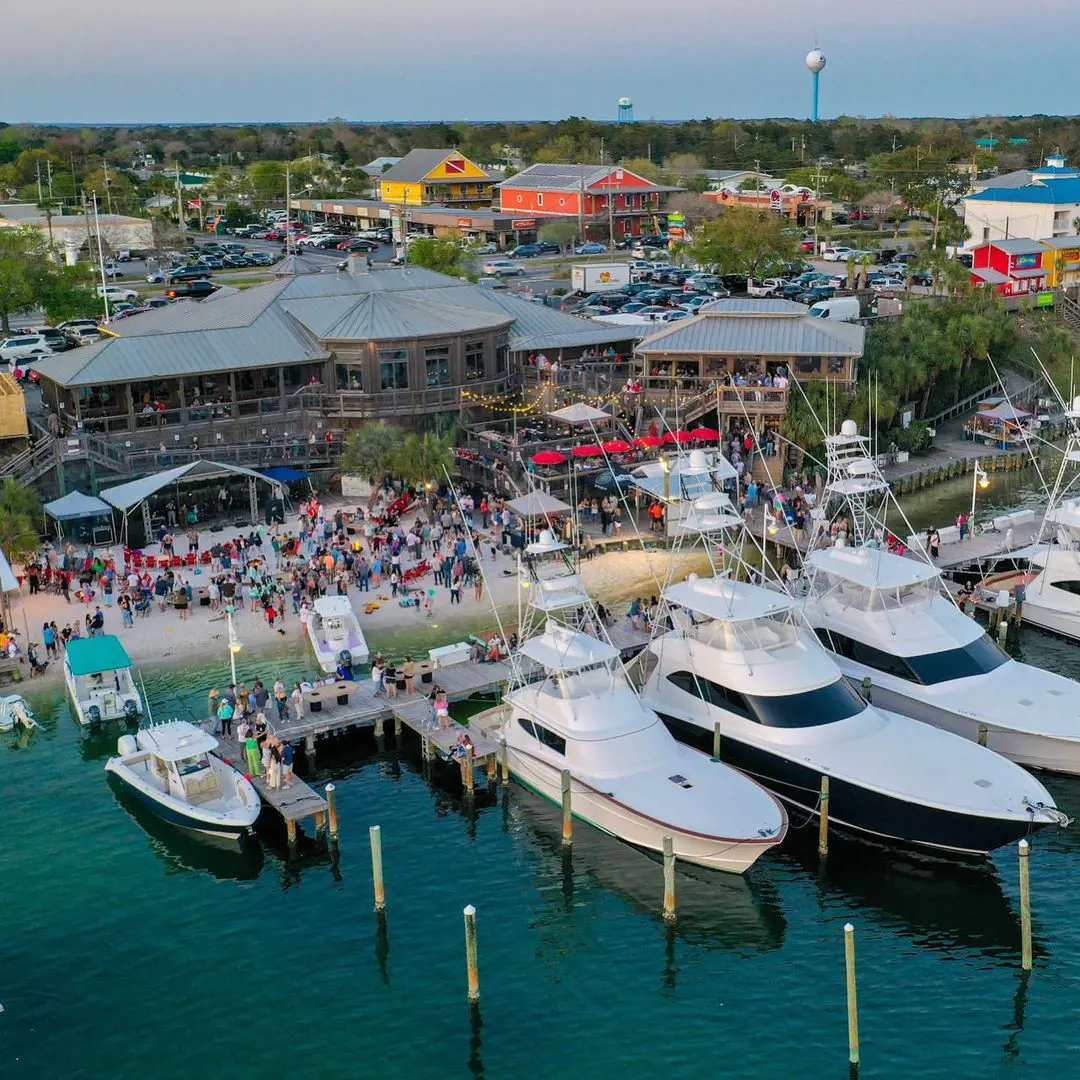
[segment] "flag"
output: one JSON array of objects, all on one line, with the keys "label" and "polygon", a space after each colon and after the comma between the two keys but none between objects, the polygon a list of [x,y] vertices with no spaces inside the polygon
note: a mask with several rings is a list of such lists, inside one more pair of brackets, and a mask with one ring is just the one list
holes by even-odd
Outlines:
[{"label": "flag", "polygon": [[201,209],[201,199],[196,199],[188,200],[187,204],[187,209]]},{"label": "flag", "polygon": [[450,158],[445,163],[445,171],[448,173],[463,174],[465,171],[465,163],[463,159],[459,158]]}]

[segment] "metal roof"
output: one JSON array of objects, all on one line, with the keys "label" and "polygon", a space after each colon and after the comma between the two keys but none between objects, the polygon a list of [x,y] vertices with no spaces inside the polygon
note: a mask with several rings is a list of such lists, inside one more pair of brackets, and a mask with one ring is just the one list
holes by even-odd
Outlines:
[{"label": "metal roof", "polygon": [[965,196],[966,201],[977,201],[1048,204],[1071,204],[1080,203],[1080,177],[1073,175],[1036,180],[1029,184],[1017,187],[987,188],[977,193]]},{"label": "metal roof", "polygon": [[410,292],[367,293],[359,297],[338,296],[283,301],[282,307],[316,336],[325,341],[363,341],[396,340],[485,330],[508,326],[514,321],[511,315],[450,304],[441,298],[444,290],[418,290]]},{"label": "metal roof", "polygon": [[[611,175],[621,167],[617,165],[610,166],[577,164],[535,164],[496,185],[499,189],[514,190],[554,190],[575,191],[583,187],[588,188],[596,184],[604,184]],[[633,191],[675,191],[679,188],[655,184],[629,169],[624,169],[629,174],[645,182],[646,188],[635,186]]]},{"label": "metal roof", "polygon": [[765,298],[738,297],[715,300],[708,305],[708,310],[731,315],[763,315],[767,314],[780,315],[807,315],[809,307],[791,300],[779,298]]},{"label": "metal roof", "polygon": [[989,244],[1009,254],[1023,254],[1040,253],[1043,249],[1042,244],[1034,239],[1023,237],[1007,239],[996,241],[990,241]]},{"label": "metal roof", "polygon": [[979,268],[972,268],[970,272],[972,275],[989,284],[998,284],[1003,283],[1009,280],[1007,275],[991,267],[983,267]]},{"label": "metal roof", "polygon": [[711,307],[699,315],[680,322],[647,338],[636,347],[639,354],[704,353],[770,356],[821,355],[862,356],[866,329],[853,323],[818,319],[807,316],[768,314],[756,316],[745,314],[726,314]]},{"label": "metal roof", "polygon": [[217,478],[228,475],[242,475],[268,483],[273,482],[265,476],[253,470],[243,467],[201,459],[190,463],[102,490],[100,494],[104,501],[122,511],[129,511],[150,496],[173,485],[182,482]]},{"label": "metal roof", "polygon": [[1045,268],[1027,268],[1023,269],[1015,269],[1010,271],[1010,276],[1014,279],[1025,279],[1041,277],[1045,276],[1047,272]]},{"label": "metal roof", "polygon": [[58,521],[75,520],[81,518],[110,514],[113,510],[108,504],[96,497],[74,490],[65,495],[44,505],[43,509],[46,514]]},{"label": "metal roof", "polygon": [[1043,246],[1055,249],[1080,247],[1080,235],[1072,234],[1072,235],[1048,238],[1040,241]]},{"label": "metal roof", "polygon": [[[467,161],[467,157],[459,151],[452,149],[413,149],[377,178],[393,182],[419,182],[448,158],[456,155]],[[463,176],[445,178],[454,182],[476,182],[477,178]],[[493,178],[484,171],[489,180]]]}]

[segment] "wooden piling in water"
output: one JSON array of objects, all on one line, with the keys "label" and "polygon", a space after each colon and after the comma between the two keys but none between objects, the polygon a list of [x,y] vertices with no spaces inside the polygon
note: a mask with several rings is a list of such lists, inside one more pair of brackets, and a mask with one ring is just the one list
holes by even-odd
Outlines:
[{"label": "wooden piling in water", "polygon": [[571,790],[571,773],[567,770],[561,771],[562,824],[562,843],[564,847],[572,846],[572,813]]},{"label": "wooden piling in water", "polygon": [[510,774],[508,747],[505,737],[500,742],[500,752],[502,771],[502,786],[507,787],[509,783]]},{"label": "wooden piling in water", "polygon": [[478,951],[476,921],[476,908],[470,904],[464,908],[465,933],[468,991],[468,1000],[472,1003],[478,1003],[480,998],[478,964]]},{"label": "wooden piling in water", "polygon": [[821,779],[819,807],[820,812],[819,819],[819,836],[818,851],[820,856],[826,856],[828,852],[828,827],[829,805],[829,778],[826,774]]},{"label": "wooden piling in water", "polygon": [[664,836],[663,842],[664,890],[664,905],[663,914],[666,922],[674,922],[676,918],[675,869],[675,859],[673,847],[673,838],[669,836]]},{"label": "wooden piling in water", "polygon": [[328,807],[327,811],[330,837],[332,841],[337,842],[339,838],[339,826],[336,805],[336,786],[332,783],[328,783],[325,790]]},{"label": "wooden piling in water", "polygon": [[293,854],[297,845],[298,836],[297,831],[297,823],[295,819],[291,818],[286,818],[287,837],[287,841],[290,853]]},{"label": "wooden piling in water", "polygon": [[718,762],[721,760],[721,721],[714,721],[712,762]]},{"label": "wooden piling in water", "polygon": [[474,774],[475,766],[474,754],[471,748],[466,750],[462,763],[464,785],[466,794],[472,796],[474,792],[475,776]]},{"label": "wooden piling in water", "polygon": [[1020,888],[1022,952],[1022,970],[1030,971],[1033,965],[1032,954],[1029,860],[1030,848],[1028,840],[1019,840]]},{"label": "wooden piling in water", "polygon": [[849,1056],[849,1062],[857,1067],[860,1062],[860,1054],[857,1003],[854,928],[851,923],[847,923],[844,928],[847,1009]]},{"label": "wooden piling in water", "polygon": [[381,844],[381,827],[377,825],[369,826],[369,832],[373,878],[375,912],[383,912],[386,906]]}]

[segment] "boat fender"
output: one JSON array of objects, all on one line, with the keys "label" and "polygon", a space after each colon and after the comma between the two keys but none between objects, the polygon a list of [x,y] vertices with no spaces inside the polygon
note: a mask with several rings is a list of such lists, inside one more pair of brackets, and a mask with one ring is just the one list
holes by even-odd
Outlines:
[{"label": "boat fender", "polygon": [[117,745],[117,753],[121,756],[125,756],[136,752],[138,748],[137,742],[135,737],[129,734],[126,734],[119,737]]}]

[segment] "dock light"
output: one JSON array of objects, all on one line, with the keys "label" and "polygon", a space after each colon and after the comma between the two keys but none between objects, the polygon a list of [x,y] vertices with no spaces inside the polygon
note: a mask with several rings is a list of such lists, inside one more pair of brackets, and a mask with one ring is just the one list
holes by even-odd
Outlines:
[{"label": "dock light", "polygon": [[990,479],[986,473],[981,473],[978,480],[978,485],[981,490],[987,490],[990,486]]},{"label": "dock light", "polygon": [[767,531],[769,535],[776,535],[779,531],[778,526],[774,523],[767,525]]}]

